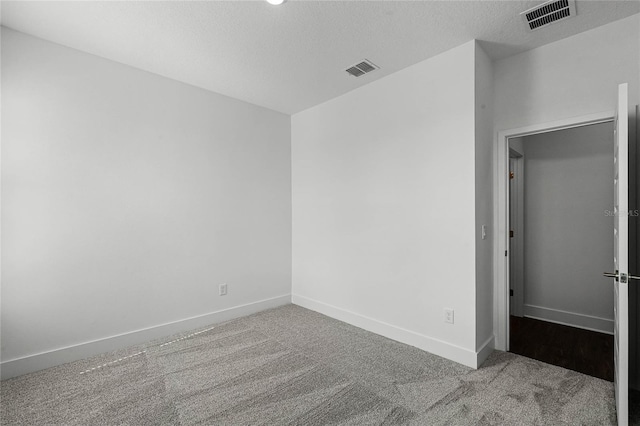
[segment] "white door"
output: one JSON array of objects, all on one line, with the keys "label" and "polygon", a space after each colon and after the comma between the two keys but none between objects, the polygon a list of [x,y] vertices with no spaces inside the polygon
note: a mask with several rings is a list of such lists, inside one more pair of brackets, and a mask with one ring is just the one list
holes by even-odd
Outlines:
[{"label": "white door", "polygon": [[524,303],[524,272],[523,268],[524,260],[524,244],[523,240],[524,220],[524,157],[510,152],[509,164],[511,173],[509,183],[509,275],[510,297],[510,316],[523,317]]},{"label": "white door", "polygon": [[615,328],[614,333],[615,391],[618,425],[628,425],[628,384],[629,366],[628,309],[628,282],[629,278],[628,263],[628,104],[628,89],[626,83],[620,85],[618,91],[618,102],[615,125],[614,146],[614,265],[616,270],[614,276],[614,312]]},{"label": "white door", "polygon": [[516,230],[517,210],[517,186],[515,181],[516,169],[516,159],[511,157],[509,159],[509,252],[511,255],[509,258],[509,293],[510,297],[509,310],[510,315],[523,316],[516,312],[517,310],[515,303],[515,299],[516,267],[515,262],[516,258],[515,254],[516,252],[514,236],[514,231]]}]

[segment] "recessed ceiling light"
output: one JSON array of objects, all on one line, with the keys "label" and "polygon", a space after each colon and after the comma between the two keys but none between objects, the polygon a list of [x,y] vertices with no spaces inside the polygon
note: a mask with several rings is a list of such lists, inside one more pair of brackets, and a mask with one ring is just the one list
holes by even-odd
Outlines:
[{"label": "recessed ceiling light", "polygon": [[269,3],[273,5],[279,5],[283,4],[286,0],[265,0]]}]

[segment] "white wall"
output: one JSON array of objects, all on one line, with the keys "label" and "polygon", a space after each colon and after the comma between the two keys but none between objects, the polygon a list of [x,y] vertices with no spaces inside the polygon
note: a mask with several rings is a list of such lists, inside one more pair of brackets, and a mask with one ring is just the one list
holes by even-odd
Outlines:
[{"label": "white wall", "polygon": [[613,289],[602,276],[602,272],[613,270],[613,215],[613,187],[613,123],[605,123],[524,137],[525,163],[526,171],[524,189],[525,212],[524,217],[524,311],[526,316],[613,333]]},{"label": "white wall", "polygon": [[632,16],[520,54],[498,61],[494,65],[495,103],[495,130],[511,129],[615,109],[618,83],[629,82],[630,100],[631,105],[638,104],[640,93],[640,13]]},{"label": "white wall", "polygon": [[522,156],[524,152],[523,141],[523,137],[515,137],[513,138],[509,138],[509,149],[514,151],[521,156]]},{"label": "white wall", "polygon": [[[291,260],[290,117],[9,30],[2,29],[2,347],[3,375],[11,375],[110,348],[109,344],[79,352],[71,349],[91,341],[214,312],[245,305],[238,313],[290,300]],[[227,282],[229,295],[218,297],[218,284]],[[31,355],[45,352],[55,358],[42,359]],[[152,334],[138,333],[137,340],[145,340]],[[54,350],[70,346],[66,356]],[[161,333],[176,331],[178,327],[160,329]],[[201,323],[221,317],[203,316]],[[181,326],[188,328],[198,323],[191,321]],[[29,364],[31,358],[39,358],[41,363]]]},{"label": "white wall", "polygon": [[[476,348],[479,352],[486,346],[488,352],[493,348],[493,343],[487,343],[493,336],[493,237],[492,227],[493,223],[493,164],[492,160],[493,132],[493,69],[491,60],[476,42],[475,65],[475,177],[476,231]],[[485,239],[482,239],[482,228],[485,224]]]},{"label": "white wall", "polygon": [[[474,41],[376,81],[330,101],[292,116],[293,275],[293,302],[469,365],[476,361],[475,268],[475,102],[474,79],[475,45]],[[455,309],[455,325],[443,322],[443,308]]]}]

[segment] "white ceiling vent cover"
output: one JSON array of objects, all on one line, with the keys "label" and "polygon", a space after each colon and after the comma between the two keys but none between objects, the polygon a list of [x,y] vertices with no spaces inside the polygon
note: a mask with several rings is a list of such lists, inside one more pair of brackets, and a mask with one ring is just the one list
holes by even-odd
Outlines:
[{"label": "white ceiling vent cover", "polygon": [[552,23],[572,17],[576,15],[575,0],[551,0],[521,13],[522,16],[531,31],[539,29]]},{"label": "white ceiling vent cover", "polygon": [[380,68],[366,59],[363,60],[363,61],[357,64],[346,69],[346,72],[355,77],[359,77],[365,74],[373,71]]}]

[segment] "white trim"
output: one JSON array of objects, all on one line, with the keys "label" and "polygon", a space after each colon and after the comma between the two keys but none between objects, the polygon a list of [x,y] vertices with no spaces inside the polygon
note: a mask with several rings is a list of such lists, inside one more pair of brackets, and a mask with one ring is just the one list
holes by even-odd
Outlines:
[{"label": "white trim", "polygon": [[615,116],[615,111],[608,111],[599,113],[576,117],[545,123],[532,125],[519,128],[499,131],[495,143],[494,195],[494,241],[496,241],[494,255],[494,275],[495,279],[494,298],[494,328],[496,340],[495,345],[496,349],[506,351],[509,347],[509,324],[508,320],[509,298],[508,278],[509,270],[508,259],[504,254],[508,247],[507,217],[508,211],[508,192],[507,188],[508,160],[508,139],[513,137],[530,135],[612,121]]},{"label": "white trim", "polygon": [[[459,346],[390,324],[302,296],[292,294],[292,303],[323,314],[335,319],[377,334],[409,345],[473,368],[478,368],[479,353]],[[487,357],[491,351],[487,349],[490,344],[489,340],[482,349],[483,356],[488,350]]]},{"label": "white trim", "polygon": [[143,343],[159,338],[212,324],[229,320],[291,303],[291,294],[281,296],[241,305],[205,314],[108,337],[82,343],[10,360],[4,361],[0,364],[2,380],[70,362],[107,352]]},{"label": "white trim", "polygon": [[524,316],[530,318],[579,328],[609,334],[613,334],[614,326],[614,320],[572,312],[526,304],[524,306]]},{"label": "white trim", "polygon": [[476,352],[477,356],[477,366],[480,367],[493,351],[495,346],[495,340],[493,334],[484,342]]}]

